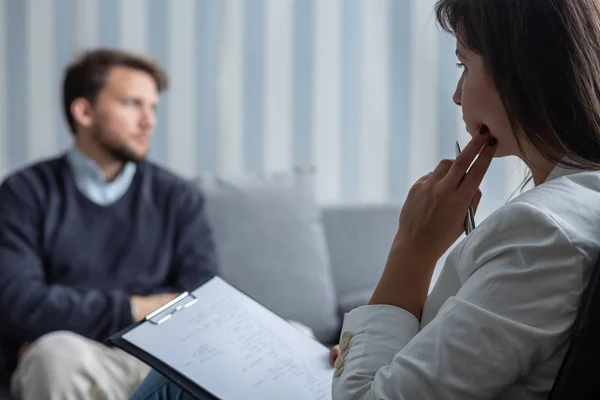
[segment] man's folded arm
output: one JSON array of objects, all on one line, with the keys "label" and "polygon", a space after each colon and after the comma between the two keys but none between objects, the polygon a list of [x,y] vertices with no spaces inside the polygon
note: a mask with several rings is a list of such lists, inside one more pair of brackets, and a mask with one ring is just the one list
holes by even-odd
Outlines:
[{"label": "man's folded arm", "polygon": [[129,325],[132,321],[130,301],[128,294],[118,290],[110,292],[95,290],[82,291],[56,284],[47,286],[44,279],[41,264],[35,260],[35,256],[23,254],[23,249],[9,249],[4,244],[0,246],[0,265],[3,271],[0,275],[0,313],[4,321],[0,326],[0,335],[22,342],[32,341],[47,333],[60,330],[68,330],[92,339],[102,340],[111,334]]},{"label": "man's folded arm", "polygon": [[17,195],[12,186],[5,183],[0,188],[0,313],[2,320],[0,327],[0,335],[13,340],[25,342],[32,341],[47,333],[59,330],[68,330],[92,339],[101,340],[132,323],[130,297],[122,291],[80,290],[62,285],[47,283],[40,247],[41,228],[41,206],[36,207],[33,196]]},{"label": "man's folded arm", "polygon": [[170,285],[180,291],[192,290],[217,275],[219,269],[217,256],[212,232],[206,210],[206,203],[203,195],[193,187],[188,189],[181,195],[176,220],[175,246],[170,280]]}]

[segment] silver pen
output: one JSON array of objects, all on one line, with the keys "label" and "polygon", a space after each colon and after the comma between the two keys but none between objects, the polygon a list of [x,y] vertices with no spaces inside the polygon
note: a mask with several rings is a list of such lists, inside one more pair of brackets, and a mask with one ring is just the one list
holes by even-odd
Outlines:
[{"label": "silver pen", "polygon": [[[469,206],[465,220],[464,225],[465,234],[467,235],[471,233],[475,228],[474,213],[472,206]],[[461,149],[459,144],[457,140],[456,142],[456,150],[455,148],[456,158],[461,153]],[[466,177],[466,172],[465,175]],[[464,175],[463,178],[464,180]]]}]

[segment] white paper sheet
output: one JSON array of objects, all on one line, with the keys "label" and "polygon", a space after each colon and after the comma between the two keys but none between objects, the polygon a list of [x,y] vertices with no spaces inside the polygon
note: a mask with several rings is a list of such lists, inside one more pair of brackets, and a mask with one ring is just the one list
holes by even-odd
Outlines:
[{"label": "white paper sheet", "polygon": [[217,397],[226,400],[242,399],[249,400],[281,399],[292,400],[331,400],[331,385],[333,371],[328,364],[329,349],[296,329],[289,323],[221,279],[216,277],[192,293],[198,298],[195,303],[172,314],[171,318],[158,325],[147,322],[126,333],[124,339],[161,360]]}]

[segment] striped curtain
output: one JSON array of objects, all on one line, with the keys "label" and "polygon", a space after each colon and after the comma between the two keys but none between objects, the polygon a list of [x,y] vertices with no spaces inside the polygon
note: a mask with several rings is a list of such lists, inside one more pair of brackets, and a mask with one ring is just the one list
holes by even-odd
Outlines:
[{"label": "striped curtain", "polygon": [[[435,167],[440,158],[452,158],[456,138],[466,145],[468,138],[452,95],[459,75],[454,54],[455,41],[437,29],[432,11],[434,0],[0,0],[0,175],[68,148],[72,142],[62,115],[60,96],[63,69],[78,51],[104,45],[150,54],[167,68],[173,86],[162,96],[151,158],[188,177],[207,171],[222,174],[269,173],[313,166],[317,168],[317,194],[323,203],[402,201],[412,182]],[[496,160],[482,188],[484,195],[480,219],[504,203],[525,173],[515,160]]]}]

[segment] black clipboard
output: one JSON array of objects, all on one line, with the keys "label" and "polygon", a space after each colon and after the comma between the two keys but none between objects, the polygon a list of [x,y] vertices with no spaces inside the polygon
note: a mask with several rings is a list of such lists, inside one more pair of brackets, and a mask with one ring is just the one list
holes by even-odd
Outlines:
[{"label": "black clipboard", "polygon": [[220,399],[162,361],[122,338],[125,334],[143,324],[160,324],[165,322],[172,317],[175,313],[191,306],[196,302],[195,296],[189,292],[184,292],[168,303],[153,312],[137,323],[129,326],[106,339],[106,343],[111,346],[117,347],[142,361],[153,369],[172,381],[189,394],[200,400],[220,400]]},{"label": "black clipboard", "polygon": [[[180,312],[185,313],[185,309],[193,309],[198,300],[195,294],[199,289],[214,283],[213,290],[223,290],[218,288],[224,284],[246,299],[251,300],[252,307],[257,307],[266,314],[279,320],[292,327],[289,321],[284,319],[252,297],[220,278],[216,277],[199,286],[191,292],[184,292],[176,298],[148,315],[143,320],[120,331],[107,339],[106,343],[121,349],[142,361],[177,385],[195,398],[202,400],[222,399],[184,374],[160,359],[127,340],[123,336],[144,324],[159,325],[164,323],[168,326],[168,322],[172,317]],[[294,334],[301,335],[303,339],[308,339],[319,347],[323,347],[323,364],[327,364],[328,349],[319,342],[316,338],[307,336],[296,328],[292,328]],[[316,389],[322,395],[323,386]],[[331,378],[327,377],[327,382],[331,383]],[[326,392],[330,396],[330,388]],[[323,373],[317,370],[316,374]],[[333,368],[330,375],[333,376]]]}]

